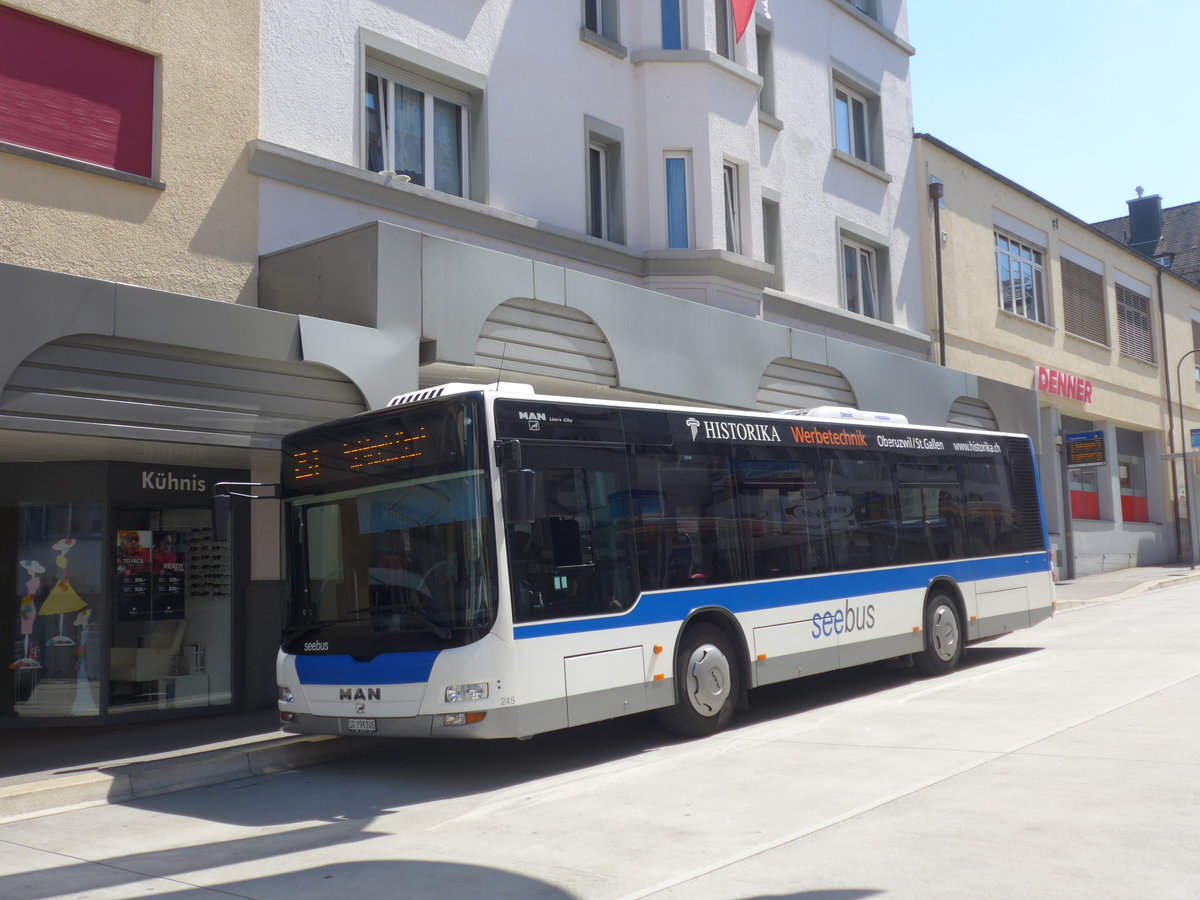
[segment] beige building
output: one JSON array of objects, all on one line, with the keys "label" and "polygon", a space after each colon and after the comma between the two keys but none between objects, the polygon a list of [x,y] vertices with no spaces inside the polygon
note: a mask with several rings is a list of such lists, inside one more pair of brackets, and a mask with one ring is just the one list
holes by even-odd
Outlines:
[{"label": "beige building", "polygon": [[927,134],[916,140],[919,171],[931,188],[923,240],[931,334],[946,366],[1037,391],[1040,408],[1039,461],[1044,504],[1059,577],[1172,561],[1188,553],[1187,527],[1175,524],[1186,516],[1182,468],[1172,457],[1181,451],[1181,435],[1200,426],[1200,404],[1193,360],[1183,367],[1184,426],[1180,428],[1177,365],[1192,347],[1191,322],[1200,306],[1200,291],[1193,285],[1107,235]]},{"label": "beige building", "polygon": [[[153,0],[147,3],[115,4],[101,0],[8,0],[0,10],[0,26],[17,48],[43,48],[53,42],[72,60],[72,71],[44,56],[46,70],[7,47],[5,71],[26,86],[21,107],[0,110],[0,180],[1,262],[73,274],[212,299],[254,303],[257,259],[257,179],[248,173],[246,144],[258,135],[258,3],[243,0],[190,5]],[[91,82],[80,91],[80,78]]]}]

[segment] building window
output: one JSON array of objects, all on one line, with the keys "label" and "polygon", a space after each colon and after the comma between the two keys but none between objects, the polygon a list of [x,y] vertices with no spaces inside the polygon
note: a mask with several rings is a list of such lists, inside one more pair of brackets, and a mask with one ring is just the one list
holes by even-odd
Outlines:
[{"label": "building window", "polygon": [[623,163],[622,156],[623,134],[621,129],[586,116],[586,154],[585,158],[586,204],[586,228],[588,235],[622,244],[625,239],[623,192]]},{"label": "building window", "polygon": [[734,20],[730,6],[730,0],[714,0],[714,4],[716,16],[716,50],[719,55],[727,59],[734,60],[736,41],[734,27]]},{"label": "building window", "polygon": [[688,156],[683,153],[668,153],[665,158],[665,180],[667,235],[667,246],[671,249],[685,249],[691,246],[689,171]]},{"label": "building window", "polygon": [[759,110],[770,115],[775,115],[775,84],[773,72],[774,67],[772,34],[768,29],[758,28],[756,32],[756,49],[758,73],[762,79],[763,84],[759,94]]},{"label": "building window", "polygon": [[1063,326],[1068,333],[1101,344],[1108,344],[1105,312],[1103,276],[1065,258],[1060,258],[1062,281],[1063,313]]},{"label": "building window", "polygon": [[588,233],[596,237],[607,239],[609,234],[608,195],[608,169],[607,150],[602,144],[590,143],[588,149]]},{"label": "building window", "polygon": [[1006,311],[1043,324],[1048,324],[1047,306],[1045,294],[1043,252],[1000,232],[995,232],[1000,308]]},{"label": "building window", "polygon": [[661,17],[662,49],[667,50],[679,50],[684,48],[684,33],[683,0],[661,0]]},{"label": "building window", "polygon": [[1154,363],[1155,359],[1151,326],[1150,299],[1118,284],[1116,288],[1118,332],[1121,353],[1149,363]]},{"label": "building window", "polygon": [[742,253],[741,215],[740,198],[739,171],[735,164],[727,162],[723,165],[724,218],[725,228],[725,249],[734,253]]},{"label": "building window", "polygon": [[782,246],[780,216],[780,206],[777,201],[763,197],[762,202],[764,261],[774,267],[775,271],[770,286],[778,290],[783,290],[783,275]]},{"label": "building window", "polygon": [[1126,429],[1116,428],[1119,479],[1123,520],[1131,522],[1149,522],[1145,452],[1142,433]]},{"label": "building window", "polygon": [[841,242],[843,304],[848,311],[873,319],[880,319],[879,286],[881,281],[878,255],[875,248],[844,238]]},{"label": "building window", "polygon": [[[1068,477],[1071,508],[1071,514],[1074,519],[1096,520],[1101,519],[1099,487],[1099,466],[1078,466],[1070,468]],[[1070,434],[1089,432],[1098,430],[1094,422],[1063,415],[1060,420],[1063,433]]]},{"label": "building window", "polygon": [[[1200,327],[1200,321],[1193,319],[1191,325],[1194,350],[1200,351]],[[1200,383],[1200,352],[1192,356],[1195,363],[1195,380]]]},{"label": "building window", "polygon": [[154,169],[156,65],[155,57],[0,5],[0,141],[150,179]]},{"label": "building window", "polygon": [[877,135],[878,98],[836,82],[834,88],[834,109],[836,149],[841,152],[878,168],[883,168]]},{"label": "building window", "polygon": [[619,43],[619,0],[583,0],[583,21],[584,29],[609,40],[615,43]]},{"label": "building window", "polygon": [[365,140],[365,167],[374,172],[391,172],[407,176],[412,183],[458,196],[467,196],[468,100],[466,96],[452,89],[439,86],[413,76],[402,81],[369,69],[365,78],[364,96]]},{"label": "building window", "polygon": [[878,0],[842,0],[850,6],[856,9],[872,19],[878,21],[879,19],[879,5]]}]

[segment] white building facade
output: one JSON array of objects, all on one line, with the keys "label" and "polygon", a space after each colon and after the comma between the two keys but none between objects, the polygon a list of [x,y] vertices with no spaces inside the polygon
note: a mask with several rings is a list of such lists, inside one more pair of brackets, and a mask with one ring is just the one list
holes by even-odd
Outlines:
[{"label": "white building facade", "polygon": [[[261,305],[306,317],[306,357],[350,373],[371,401],[449,377],[490,380],[499,368],[561,392],[610,391],[750,407],[793,407],[829,402],[906,410],[917,421],[945,422],[962,397],[980,402],[979,384],[929,365],[917,223],[906,24],[901,3],[818,0],[758,5],[739,41],[729,0],[491,2],[468,7],[352,2],[332,7],[276,0],[263,4],[261,129],[249,163],[260,182]],[[1033,428],[1020,394],[983,398],[992,425]],[[929,391],[897,393],[900,371],[930,382]],[[369,365],[370,354],[391,360],[385,371]],[[348,339],[347,325],[373,332]]]}]

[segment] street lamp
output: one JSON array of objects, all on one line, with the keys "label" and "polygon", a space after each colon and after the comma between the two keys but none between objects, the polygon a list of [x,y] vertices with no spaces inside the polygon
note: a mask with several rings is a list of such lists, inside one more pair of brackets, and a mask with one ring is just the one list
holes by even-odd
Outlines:
[{"label": "street lamp", "polygon": [[1187,453],[1187,449],[1190,436],[1186,429],[1184,414],[1184,408],[1181,369],[1184,360],[1200,352],[1200,346],[1184,353],[1180,358],[1177,364],[1177,383],[1179,394],[1179,410],[1184,482],[1185,505],[1187,510],[1188,520],[1189,554],[1190,568],[1194,570],[1196,566],[1196,546],[1195,523],[1192,513],[1192,508]]}]

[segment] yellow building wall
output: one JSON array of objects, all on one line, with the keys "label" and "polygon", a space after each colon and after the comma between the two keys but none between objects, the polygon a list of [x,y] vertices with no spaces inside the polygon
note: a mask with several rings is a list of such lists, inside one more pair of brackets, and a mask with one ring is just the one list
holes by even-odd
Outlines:
[{"label": "yellow building wall", "polygon": [[[1167,430],[1163,369],[1167,359],[1174,387],[1174,360],[1191,345],[1190,310],[1200,308],[1200,292],[1171,275],[1162,278],[1167,340],[1165,353],[1161,338],[1156,265],[1108,239],[1054,207],[925,140],[917,140],[921,173],[944,182],[945,200],[940,213],[942,237],[942,272],[948,366],[1010,383],[1033,387],[1036,364],[1088,379],[1095,385],[1091,404],[1058,396],[1043,396],[1045,401],[1078,418],[1111,420],[1137,430]],[[1041,325],[999,307],[995,238],[997,211],[1045,234],[1044,278],[1049,308],[1049,325]],[[1101,345],[1068,333],[1064,327],[1060,253],[1065,245],[1104,263],[1107,345]],[[1114,280],[1119,272],[1147,286],[1155,345],[1155,363],[1147,363],[1120,353]],[[935,255],[931,200],[922,236],[931,332],[937,328]]]},{"label": "yellow building wall", "polygon": [[166,186],[160,189],[2,152],[0,158],[0,262],[70,273],[218,300],[252,304],[256,302],[258,179],[247,172],[247,143],[256,137],[258,125],[258,3],[253,0],[211,0],[201,3],[154,0],[118,3],[111,0],[4,0],[9,6],[156,56],[158,64],[158,133],[155,178]]}]

